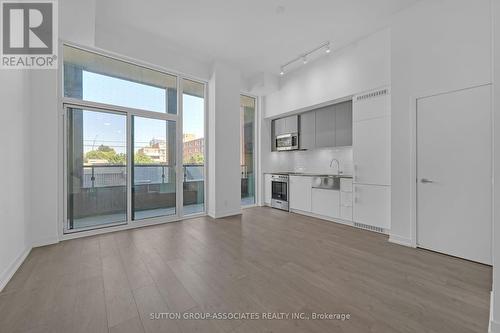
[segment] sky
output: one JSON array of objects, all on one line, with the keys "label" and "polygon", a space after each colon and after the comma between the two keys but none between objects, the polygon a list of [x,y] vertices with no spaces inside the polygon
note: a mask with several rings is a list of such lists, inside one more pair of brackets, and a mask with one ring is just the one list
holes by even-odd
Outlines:
[{"label": "sky", "polygon": [[[166,93],[165,89],[155,87],[85,71],[83,71],[83,100],[85,100],[165,113]],[[89,111],[85,111],[83,115],[84,129],[84,152],[96,149],[100,144],[113,147],[117,153],[126,153],[126,119],[125,115]],[[204,99],[189,95],[183,95],[183,132],[193,134],[198,138],[204,137]],[[153,139],[166,139],[166,121],[147,118],[136,117],[134,121],[134,129],[135,149],[149,145],[149,141]]]}]

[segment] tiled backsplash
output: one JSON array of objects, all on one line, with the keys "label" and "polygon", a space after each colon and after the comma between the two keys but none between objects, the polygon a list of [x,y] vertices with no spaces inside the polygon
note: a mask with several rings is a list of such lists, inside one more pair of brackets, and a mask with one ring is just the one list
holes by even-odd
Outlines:
[{"label": "tiled backsplash", "polygon": [[343,174],[352,175],[353,171],[353,160],[352,147],[347,148],[318,149],[307,151],[279,152],[274,152],[270,153],[266,172],[293,172],[316,173],[336,174],[338,170],[335,161],[330,168],[331,161],[335,158],[339,160],[341,170]]}]

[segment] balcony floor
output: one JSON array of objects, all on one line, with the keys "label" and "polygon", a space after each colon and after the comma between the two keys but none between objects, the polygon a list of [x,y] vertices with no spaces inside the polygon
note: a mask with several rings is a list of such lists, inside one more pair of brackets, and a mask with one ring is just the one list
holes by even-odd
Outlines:
[{"label": "balcony floor", "polygon": [[[82,218],[74,220],[73,224],[75,230],[85,228],[104,226],[110,224],[122,222],[127,222],[126,214],[122,213],[115,214],[111,214],[96,216]],[[135,219],[140,220],[150,218],[175,215],[175,208],[165,208],[163,209],[155,209],[139,211],[135,213]],[[203,212],[204,208],[204,204],[203,203],[199,204],[196,204],[184,206],[184,215],[190,215]]]}]

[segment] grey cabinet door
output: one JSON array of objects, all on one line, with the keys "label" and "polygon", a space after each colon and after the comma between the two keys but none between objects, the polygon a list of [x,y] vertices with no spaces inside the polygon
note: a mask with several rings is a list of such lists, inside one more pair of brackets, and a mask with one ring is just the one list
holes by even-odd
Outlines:
[{"label": "grey cabinet door", "polygon": [[315,118],[316,112],[312,111],[300,115],[300,119],[299,144],[300,149],[306,149],[310,150],[315,148],[315,127],[316,129]]},{"label": "grey cabinet door", "polygon": [[315,141],[315,148],[328,147],[335,147],[335,110],[334,106],[329,106],[316,110],[315,121],[316,126]]},{"label": "grey cabinet door", "polygon": [[335,105],[335,146],[341,147],[342,146],[352,146],[352,101],[345,102]]},{"label": "grey cabinet door", "polygon": [[286,118],[279,118],[281,119],[276,119],[273,121],[274,127],[274,132],[275,136],[280,136],[278,135],[286,134]]},{"label": "grey cabinet door", "polygon": [[285,118],[285,134],[292,133],[297,133],[299,129],[298,126],[298,115],[293,115],[295,116],[290,116]]}]

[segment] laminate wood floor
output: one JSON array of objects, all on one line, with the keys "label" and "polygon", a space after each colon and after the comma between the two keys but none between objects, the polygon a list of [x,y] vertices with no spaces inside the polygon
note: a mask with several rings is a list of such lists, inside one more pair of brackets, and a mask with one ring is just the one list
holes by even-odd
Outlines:
[{"label": "laminate wood floor", "polygon": [[[435,332],[439,333],[486,332],[489,318],[489,297],[492,271],[490,267],[423,250],[407,248],[389,243],[386,236],[308,217],[266,208],[245,209],[242,216],[214,220],[207,217],[62,242],[58,244],[34,249],[0,295],[0,332],[304,332]],[[168,319],[150,320],[151,313],[174,313],[268,313],[341,313],[350,315],[350,320],[265,320],[176,320]]]}]

